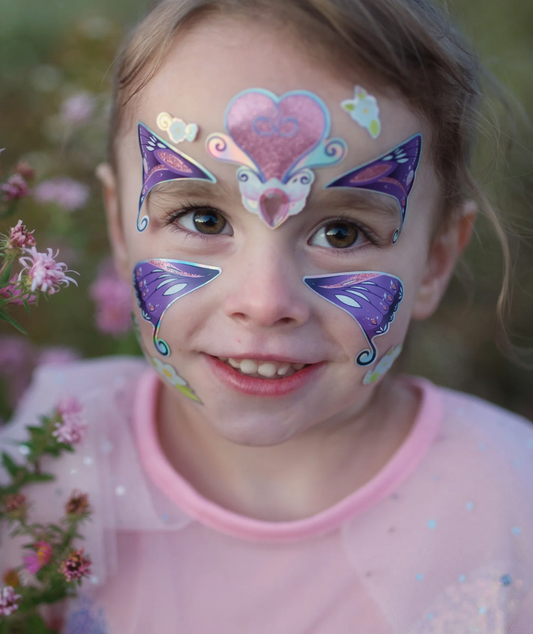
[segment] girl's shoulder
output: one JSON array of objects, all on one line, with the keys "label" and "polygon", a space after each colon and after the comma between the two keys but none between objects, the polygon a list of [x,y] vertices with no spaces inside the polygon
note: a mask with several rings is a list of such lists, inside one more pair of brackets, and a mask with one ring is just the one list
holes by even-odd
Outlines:
[{"label": "girl's shoulder", "polygon": [[72,362],[58,365],[49,365],[41,366],[36,369],[30,386],[21,400],[14,418],[14,424],[22,417],[34,414],[40,415],[45,414],[56,405],[59,400],[66,397],[75,397],[82,400],[94,398],[97,393],[110,395],[116,392],[134,390],[134,385],[147,366],[143,358],[138,357],[114,356]]},{"label": "girl's shoulder", "polygon": [[446,388],[439,387],[443,408],[443,430],[461,429],[463,437],[473,439],[479,437],[478,451],[482,453],[490,447],[495,451],[498,447],[503,453],[512,450],[528,450],[533,467],[533,422],[523,417],[479,397]]}]

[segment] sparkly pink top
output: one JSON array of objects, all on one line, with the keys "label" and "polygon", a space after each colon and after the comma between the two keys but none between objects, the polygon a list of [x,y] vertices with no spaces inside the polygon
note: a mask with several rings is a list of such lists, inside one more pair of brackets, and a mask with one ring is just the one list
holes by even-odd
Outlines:
[{"label": "sparkly pink top", "polygon": [[[1,450],[14,451],[9,439],[24,439],[24,427],[52,409],[61,396],[77,396],[84,405],[90,432],[77,452],[49,465],[58,479],[29,491],[37,521],[56,521],[72,489],[88,492],[94,509],[93,521],[84,525],[85,548],[93,560],[92,577],[83,585],[81,598],[68,608],[63,634],[345,634],[531,634],[533,630],[533,426],[529,422],[473,397],[436,387],[423,379],[406,378],[421,391],[422,401],[414,426],[400,448],[374,478],[337,504],[307,519],[287,522],[260,521],[231,512],[201,496],[167,461],[159,445],[155,422],[159,380],[141,359],[113,358],[40,369],[15,418],[0,436]],[[0,569],[21,563],[18,544],[3,538]]]}]

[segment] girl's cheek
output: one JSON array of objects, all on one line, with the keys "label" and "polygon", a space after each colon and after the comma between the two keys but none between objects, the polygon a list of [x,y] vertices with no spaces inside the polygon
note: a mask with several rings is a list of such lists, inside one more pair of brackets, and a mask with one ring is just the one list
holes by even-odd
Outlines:
[{"label": "girl's cheek", "polygon": [[[148,360],[159,374],[178,391],[192,400],[201,402],[197,396],[173,364],[171,347],[163,337],[161,331],[166,319],[168,309],[178,300],[210,283],[221,274],[220,268],[171,259],[158,258],[138,262],[134,265],[132,280],[138,304],[138,312],[142,320],[147,323],[142,334],[138,318],[133,317],[139,342]],[[165,328],[164,331],[171,333],[175,329]]]}]

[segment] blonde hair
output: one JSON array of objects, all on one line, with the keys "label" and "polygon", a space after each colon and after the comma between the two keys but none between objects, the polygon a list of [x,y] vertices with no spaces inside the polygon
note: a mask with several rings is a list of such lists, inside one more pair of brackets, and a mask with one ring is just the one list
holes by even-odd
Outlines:
[{"label": "blonde hair", "polygon": [[[458,213],[463,202],[472,198],[494,227],[503,252],[504,273],[497,309],[499,319],[503,326],[510,290],[511,257],[507,235],[498,216],[483,190],[473,178],[470,165],[476,138],[488,121],[481,115],[483,102],[480,82],[483,75],[493,83],[446,14],[440,11],[428,0],[159,0],[135,30],[119,56],[116,66],[110,144],[111,164],[116,167],[115,144],[122,128],[128,104],[139,94],[161,67],[175,39],[201,21],[220,18],[249,18],[291,29],[300,43],[313,42],[307,48],[309,54],[345,77],[361,78],[361,70],[370,76],[374,84],[395,89],[428,123],[432,131],[431,152],[435,168],[441,184],[442,208],[436,234]],[[496,127],[489,120],[488,127]]]}]

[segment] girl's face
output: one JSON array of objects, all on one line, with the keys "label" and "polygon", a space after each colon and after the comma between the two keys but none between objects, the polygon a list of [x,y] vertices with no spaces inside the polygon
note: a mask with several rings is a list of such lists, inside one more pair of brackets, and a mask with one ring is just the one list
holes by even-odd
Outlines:
[{"label": "girl's face", "polygon": [[[423,318],[435,309],[453,265],[444,247],[436,256],[429,240],[437,213],[438,187],[429,156],[427,134],[403,230],[396,244],[391,239],[400,222],[399,206],[393,197],[350,189],[323,189],[337,177],[384,154],[416,134],[426,132],[424,124],[396,95],[375,91],[362,78],[360,83],[378,100],[382,133],[375,139],[340,107],[341,102],[354,97],[354,82],[337,80],[307,58],[299,47],[285,36],[265,32],[252,24],[231,23],[223,28],[206,24],[181,38],[128,117],[118,148],[118,191],[122,228],[111,213],[111,234],[121,270],[129,281],[137,262],[153,259],[179,260],[221,269],[221,273],[204,286],[180,298],[166,310],[158,336],[167,343],[171,354],[164,358],[152,343],[153,324],[142,318],[135,297],[132,301],[146,355],[172,379],[173,369],[184,379],[172,397],[181,416],[202,417],[222,436],[238,444],[276,445],[308,429],[350,421],[370,403],[376,386],[362,384],[369,368],[358,365],[354,360],[368,345],[361,328],[350,314],[312,291],[302,280],[307,276],[364,271],[383,272],[403,280],[404,297],[387,332],[373,340],[379,351],[375,362],[404,340],[411,317]],[[236,174],[238,166],[218,160],[205,149],[208,135],[225,131],[225,114],[228,104],[238,93],[256,87],[279,95],[296,90],[309,91],[324,101],[331,116],[330,137],[339,137],[347,142],[347,154],[339,164],[313,168],[315,179],[302,211],[274,229],[244,207]],[[142,185],[137,120],[172,145],[170,137],[158,127],[158,115],[163,112],[199,126],[195,140],[174,145],[215,177],[217,181],[182,179],[160,184],[151,191],[140,214],[149,216],[149,226],[142,232],[137,229],[138,200]],[[252,361],[266,373],[291,365],[285,372],[293,378],[251,378],[246,373],[230,368],[227,359]],[[271,161],[281,160],[272,149]],[[241,369],[248,371],[255,366],[244,364]],[[192,402],[195,395],[203,405]]]}]

